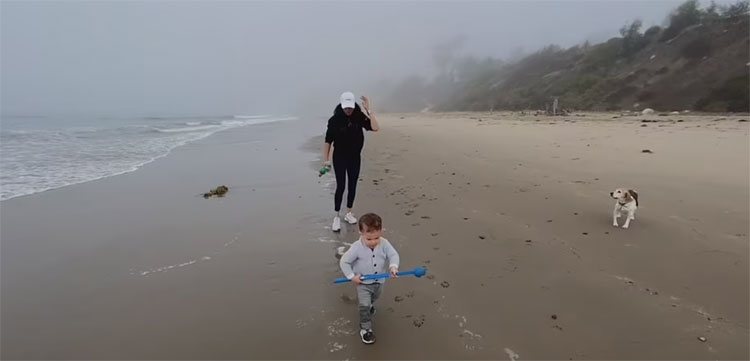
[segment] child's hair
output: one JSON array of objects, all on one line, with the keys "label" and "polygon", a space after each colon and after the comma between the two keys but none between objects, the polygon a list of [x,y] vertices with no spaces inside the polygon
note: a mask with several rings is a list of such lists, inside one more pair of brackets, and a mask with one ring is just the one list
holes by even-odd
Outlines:
[{"label": "child's hair", "polygon": [[382,229],[382,221],[381,217],[374,213],[368,213],[361,216],[358,223],[359,230],[364,232],[371,231],[377,231]]}]

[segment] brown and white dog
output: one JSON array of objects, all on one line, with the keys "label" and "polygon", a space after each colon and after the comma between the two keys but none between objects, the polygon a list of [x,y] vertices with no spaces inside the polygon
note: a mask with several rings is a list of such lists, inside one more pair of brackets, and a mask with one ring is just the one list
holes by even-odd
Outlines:
[{"label": "brown and white dog", "polygon": [[619,227],[618,220],[622,213],[626,213],[627,217],[625,222],[621,228],[628,228],[631,220],[635,219],[635,212],[639,204],[638,201],[638,196],[637,192],[631,189],[626,190],[622,188],[618,188],[611,192],[610,193],[611,197],[616,199],[617,201],[614,208],[613,215],[613,226]]}]

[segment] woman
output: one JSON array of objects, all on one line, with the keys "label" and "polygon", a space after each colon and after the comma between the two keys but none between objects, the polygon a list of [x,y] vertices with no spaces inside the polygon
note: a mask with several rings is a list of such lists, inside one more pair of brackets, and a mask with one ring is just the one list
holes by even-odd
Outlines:
[{"label": "woman", "polygon": [[364,143],[364,130],[373,131],[379,131],[379,125],[371,109],[368,97],[361,96],[362,108],[355,102],[354,94],[350,92],[344,92],[340,98],[340,104],[336,106],[333,117],[329,118],[323,152],[323,166],[330,166],[330,153],[333,145],[333,166],[336,178],[336,187],[334,203],[335,214],[332,226],[334,232],[340,231],[341,227],[340,211],[344,191],[348,182],[347,205],[347,212],[344,218],[348,223],[353,224],[357,223],[357,218],[351,213],[356,193],[356,188],[360,170],[361,160],[361,153]]}]

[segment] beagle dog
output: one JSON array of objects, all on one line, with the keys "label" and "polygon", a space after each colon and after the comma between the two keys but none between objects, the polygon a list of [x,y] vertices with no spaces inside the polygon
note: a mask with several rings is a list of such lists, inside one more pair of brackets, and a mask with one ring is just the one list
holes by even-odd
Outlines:
[{"label": "beagle dog", "polygon": [[618,188],[611,192],[610,191],[610,196],[617,200],[613,213],[613,226],[619,227],[618,220],[622,213],[626,213],[627,217],[625,222],[621,228],[628,228],[631,220],[635,219],[635,212],[639,204],[638,199],[638,193],[631,189],[626,190],[622,188]]}]

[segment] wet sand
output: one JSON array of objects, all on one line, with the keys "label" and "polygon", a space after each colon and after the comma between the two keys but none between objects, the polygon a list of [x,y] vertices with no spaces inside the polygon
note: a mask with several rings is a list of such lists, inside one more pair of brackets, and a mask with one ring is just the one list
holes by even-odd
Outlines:
[{"label": "wet sand", "polygon": [[[2,359],[226,359],[327,357],[326,337],[314,328],[299,328],[297,320],[324,316],[327,281],[335,275],[331,245],[320,241],[329,214],[323,207],[330,199],[309,163],[319,155],[302,147],[317,130],[304,130],[300,123],[288,122],[256,125],[220,133],[182,148],[132,173],[2,202]],[[200,194],[223,183],[231,188],[225,198],[204,199]],[[288,347],[288,339],[295,339],[297,347]]]}]

